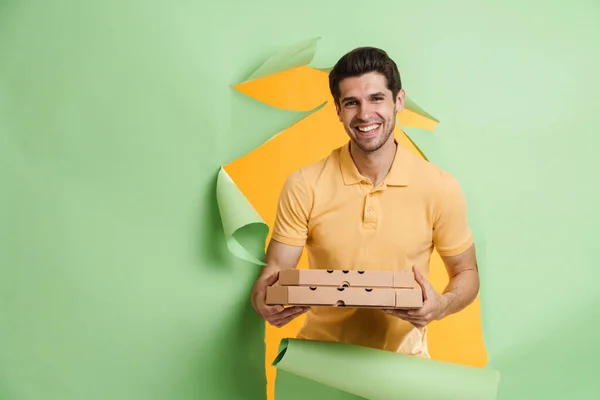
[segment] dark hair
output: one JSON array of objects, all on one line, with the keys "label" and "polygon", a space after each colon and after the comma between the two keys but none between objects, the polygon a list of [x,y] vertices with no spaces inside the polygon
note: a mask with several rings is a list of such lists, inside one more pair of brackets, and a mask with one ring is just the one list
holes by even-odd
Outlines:
[{"label": "dark hair", "polygon": [[384,75],[387,80],[387,87],[393,94],[394,101],[399,91],[402,89],[400,74],[396,64],[388,55],[385,51],[372,47],[359,47],[345,54],[335,65],[329,74],[329,82],[330,90],[336,104],[339,104],[339,95],[340,97],[339,83],[344,79],[350,77],[356,77],[371,72],[378,72]]}]

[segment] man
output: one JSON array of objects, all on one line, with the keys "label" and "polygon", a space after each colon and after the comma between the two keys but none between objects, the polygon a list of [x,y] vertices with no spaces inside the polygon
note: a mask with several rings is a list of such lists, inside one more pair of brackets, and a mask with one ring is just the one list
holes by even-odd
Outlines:
[{"label": "man", "polygon": [[[350,139],[348,144],[333,151],[328,157],[297,171],[287,178],[280,197],[272,237],[268,247],[265,267],[252,292],[252,304],[257,313],[274,326],[281,327],[306,312],[306,321],[297,338],[343,342],[407,354],[429,357],[426,330],[429,323],[462,310],[474,300],[480,289],[473,238],[467,220],[466,202],[458,182],[448,173],[411,153],[398,144],[393,135],[396,113],[403,109],[405,97],[397,67],[384,51],[374,48],[358,48],[343,56],[329,74],[330,88],[338,115]],[[266,287],[277,282],[278,270],[296,268],[305,246],[310,268],[325,269],[390,270],[411,270],[423,290],[424,304],[421,309],[409,311],[356,308],[266,306]],[[430,256],[435,247],[443,260],[449,276],[449,282],[443,293],[437,293],[428,281]]]}]

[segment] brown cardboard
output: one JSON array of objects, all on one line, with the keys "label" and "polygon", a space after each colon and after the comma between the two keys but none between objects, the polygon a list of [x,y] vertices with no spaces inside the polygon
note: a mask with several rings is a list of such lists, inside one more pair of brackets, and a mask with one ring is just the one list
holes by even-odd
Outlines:
[{"label": "brown cardboard", "polygon": [[422,290],[419,285],[419,288],[409,289],[403,289],[395,290],[396,297],[395,300],[395,308],[404,308],[406,309],[419,308],[423,306],[423,295]]},{"label": "brown cardboard", "polygon": [[412,271],[373,271],[339,270],[303,269],[288,269],[279,271],[279,284],[283,286],[323,286],[346,287],[362,287],[375,288],[379,287],[396,288],[405,288],[410,289],[418,287]]},{"label": "brown cardboard", "polygon": [[369,307],[392,308],[418,308],[422,306],[422,292],[420,287],[415,289],[377,288],[318,286],[284,286],[276,284],[267,288],[266,304],[271,305],[294,305],[347,307],[364,308]]}]

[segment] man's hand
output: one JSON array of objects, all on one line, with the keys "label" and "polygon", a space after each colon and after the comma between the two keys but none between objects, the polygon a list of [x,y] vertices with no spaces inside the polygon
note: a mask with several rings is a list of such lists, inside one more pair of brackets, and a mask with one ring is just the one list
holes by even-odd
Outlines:
[{"label": "man's hand", "polygon": [[267,287],[272,285],[277,282],[278,276],[278,272],[272,273],[274,274],[261,276],[256,282],[253,288],[251,301],[254,309],[263,319],[272,325],[279,328],[284,326],[294,319],[308,311],[310,307],[304,307],[294,306],[286,308],[280,305],[270,306],[266,304],[266,295]]},{"label": "man's hand", "polygon": [[422,328],[429,324],[432,321],[442,319],[445,315],[445,305],[443,296],[435,291],[430,283],[424,278],[416,267],[413,268],[415,279],[422,289],[424,302],[421,308],[412,310],[390,309],[383,309],[384,312],[410,322],[414,326],[418,328]]}]

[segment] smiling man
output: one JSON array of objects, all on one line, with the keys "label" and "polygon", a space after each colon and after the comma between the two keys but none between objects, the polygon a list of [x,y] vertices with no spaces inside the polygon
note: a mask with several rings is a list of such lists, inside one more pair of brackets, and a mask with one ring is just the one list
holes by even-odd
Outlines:
[{"label": "smiling man", "polygon": [[[330,90],[336,105],[338,117],[349,137],[349,142],[320,161],[302,168],[289,176],[281,192],[271,241],[268,247],[265,267],[252,292],[252,304],[257,313],[274,326],[281,327],[304,313],[308,316],[297,338],[343,342],[407,354],[429,357],[427,345],[427,325],[463,309],[475,299],[479,290],[479,280],[472,234],[467,219],[467,206],[460,185],[451,174],[413,154],[398,144],[393,134],[396,116],[404,107],[405,96],[397,66],[383,50],[367,47],[353,50],[340,59],[329,75]],[[326,307],[291,307],[269,306],[265,304],[266,288],[277,281],[278,270],[296,268],[305,247],[308,255],[309,268],[322,269],[389,270],[411,270],[423,290],[424,303],[421,309],[411,311]],[[444,261],[449,277],[448,285],[442,293],[435,292],[428,280],[430,258],[434,247]]]}]

